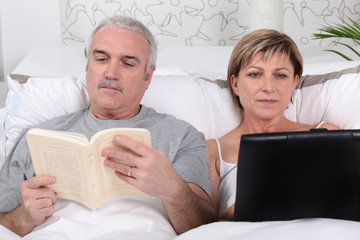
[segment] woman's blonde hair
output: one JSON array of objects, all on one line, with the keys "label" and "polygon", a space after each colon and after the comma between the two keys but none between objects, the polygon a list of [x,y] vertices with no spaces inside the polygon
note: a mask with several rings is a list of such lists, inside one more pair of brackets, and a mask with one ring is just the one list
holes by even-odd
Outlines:
[{"label": "woman's blonde hair", "polygon": [[231,76],[238,77],[239,71],[250,62],[257,53],[264,52],[264,58],[267,60],[273,56],[279,54],[284,54],[288,56],[294,68],[294,77],[297,75],[301,77],[303,70],[303,60],[296,44],[290,37],[275,30],[265,29],[256,30],[245,35],[237,44],[234,48],[231,55],[228,67],[227,80],[231,95],[235,104],[243,111],[243,108],[238,97],[231,87]]}]

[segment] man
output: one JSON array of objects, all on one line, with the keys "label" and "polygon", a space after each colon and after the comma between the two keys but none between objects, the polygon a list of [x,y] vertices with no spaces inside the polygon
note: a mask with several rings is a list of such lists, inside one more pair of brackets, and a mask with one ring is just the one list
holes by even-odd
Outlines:
[{"label": "man", "polygon": [[[153,149],[123,136],[117,136],[114,140],[116,144],[123,145],[137,154],[110,148],[103,149],[102,154],[108,157],[104,162],[105,166],[114,169],[118,178],[161,200],[167,212],[172,225],[178,234],[182,233],[192,228],[214,220],[215,213],[210,201],[211,187],[208,177],[207,150],[203,142],[203,135],[188,124],[171,116],[157,113],[152,109],[139,104],[151,81],[155,66],[157,48],[154,38],[147,28],[134,19],[123,17],[114,17],[105,20],[95,29],[91,37],[87,51],[88,62],[86,74],[86,81],[90,99],[91,107],[69,115],[54,119],[38,127],[44,128],[80,132],[90,138],[93,134],[103,129],[114,127],[139,127],[146,128],[151,132]],[[44,223],[46,219],[54,213],[54,205],[56,201],[56,194],[47,185],[55,184],[56,178],[48,176],[34,176],[34,171],[24,135],[10,153],[0,173],[0,223],[4,226],[21,236],[28,234],[36,226]],[[130,165],[126,165],[111,159],[120,159]]]}]

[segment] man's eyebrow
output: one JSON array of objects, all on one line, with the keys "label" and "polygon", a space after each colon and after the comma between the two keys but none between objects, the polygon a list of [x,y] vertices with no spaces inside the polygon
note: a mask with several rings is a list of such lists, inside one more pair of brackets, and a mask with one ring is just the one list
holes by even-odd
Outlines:
[{"label": "man's eyebrow", "polygon": [[100,54],[109,55],[106,51],[97,49],[95,49],[91,52],[94,54]]},{"label": "man's eyebrow", "polygon": [[[122,58],[120,59],[124,59],[135,60],[136,62],[140,62],[140,59],[138,57],[130,55],[125,55],[120,57]],[[93,52],[93,54],[103,54],[107,56],[110,56],[110,54],[103,50],[95,49],[91,52]]]},{"label": "man's eyebrow", "polygon": [[136,62],[140,62],[140,59],[138,57],[129,55],[125,55],[120,58],[124,59],[135,60]]}]

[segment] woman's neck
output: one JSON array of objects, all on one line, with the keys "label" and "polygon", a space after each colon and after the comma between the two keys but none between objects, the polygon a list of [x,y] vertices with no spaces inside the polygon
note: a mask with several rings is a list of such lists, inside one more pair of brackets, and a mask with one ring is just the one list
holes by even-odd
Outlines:
[{"label": "woman's neck", "polygon": [[281,132],[288,131],[290,128],[291,122],[287,119],[284,117],[280,117],[276,119],[269,120],[248,118],[244,117],[243,121],[241,122],[240,127],[242,134],[260,133],[275,132]]}]

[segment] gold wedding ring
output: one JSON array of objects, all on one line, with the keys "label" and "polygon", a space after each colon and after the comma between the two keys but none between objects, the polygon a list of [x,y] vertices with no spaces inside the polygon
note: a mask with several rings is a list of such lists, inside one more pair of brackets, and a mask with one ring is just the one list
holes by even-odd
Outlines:
[{"label": "gold wedding ring", "polygon": [[128,174],[126,174],[130,177],[131,177],[132,167],[129,167],[128,172]]}]

